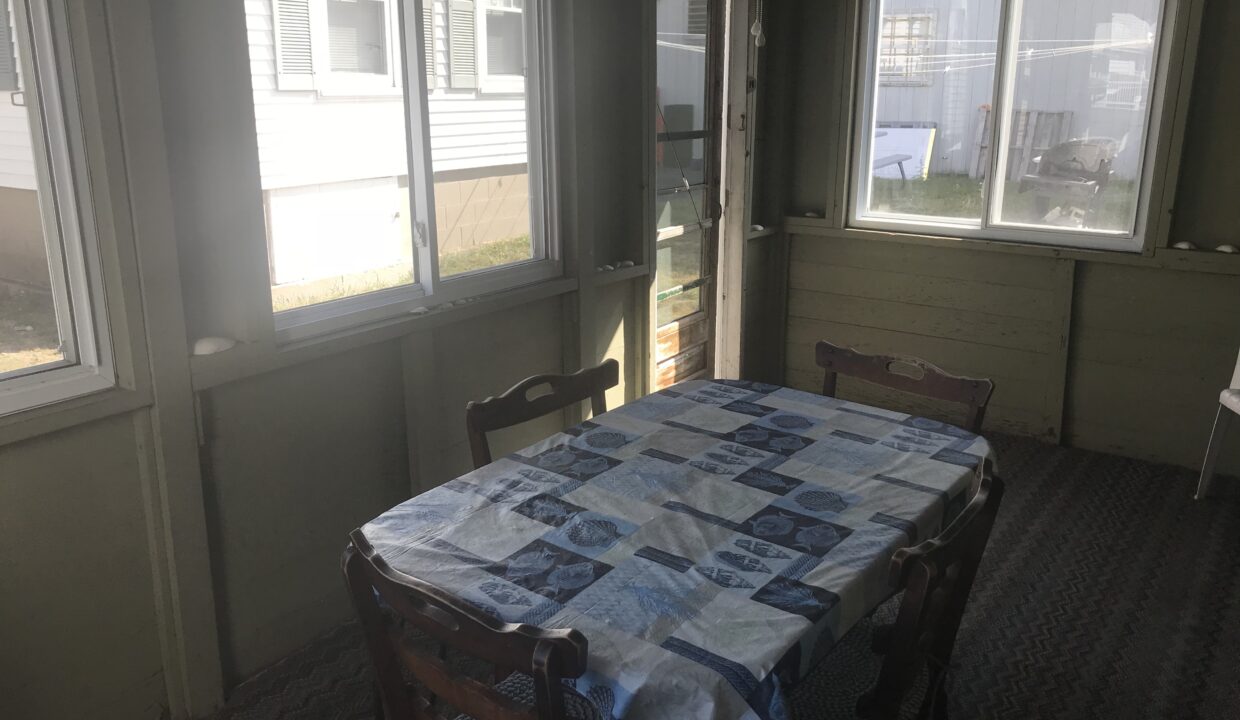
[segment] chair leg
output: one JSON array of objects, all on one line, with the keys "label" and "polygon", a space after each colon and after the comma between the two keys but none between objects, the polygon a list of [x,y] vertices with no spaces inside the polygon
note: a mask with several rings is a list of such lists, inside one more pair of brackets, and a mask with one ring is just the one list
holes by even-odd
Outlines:
[{"label": "chair leg", "polygon": [[1207,495],[1215,472],[1215,468],[1224,438],[1234,414],[1227,408],[1220,404],[1206,454],[1195,498],[1202,499]]}]

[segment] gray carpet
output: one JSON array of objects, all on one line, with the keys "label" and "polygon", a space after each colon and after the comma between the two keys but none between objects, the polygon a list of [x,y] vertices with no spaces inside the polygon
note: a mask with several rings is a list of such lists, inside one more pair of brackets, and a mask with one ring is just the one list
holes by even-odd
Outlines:
[{"label": "gray carpet", "polygon": [[[964,620],[948,682],[953,718],[1240,718],[1240,482],[1219,478],[1217,496],[1201,503],[1191,500],[1196,476],[1186,470],[1000,436],[995,438],[1007,492]],[[357,627],[346,624],[238,687],[218,720],[300,719],[329,720],[372,717],[371,676]],[[869,651],[870,620],[851,631],[824,662],[793,692],[792,705],[797,718],[852,718],[856,699],[877,674],[878,660]],[[894,617],[894,602],[876,612],[875,622]]]}]

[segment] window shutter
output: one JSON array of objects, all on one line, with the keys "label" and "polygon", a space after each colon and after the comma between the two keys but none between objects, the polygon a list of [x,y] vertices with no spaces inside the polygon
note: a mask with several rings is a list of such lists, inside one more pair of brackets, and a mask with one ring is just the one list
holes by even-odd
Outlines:
[{"label": "window shutter", "polygon": [[436,74],[435,59],[434,0],[423,0],[423,34],[426,72],[428,89],[435,87]]},{"label": "window shutter", "polygon": [[709,27],[709,15],[708,0],[688,0],[688,7],[687,30],[688,34],[699,35],[704,35],[708,33]]},{"label": "window shutter", "polygon": [[311,24],[311,0],[273,0],[274,25],[277,86],[280,90],[305,90],[314,89],[314,69]]},{"label": "window shutter", "polygon": [[476,5],[475,0],[448,0],[449,57],[451,88],[476,88],[478,84],[477,73],[476,32],[477,28]]},{"label": "window shutter", "polygon": [[0,0],[0,91],[15,91],[19,90],[12,22],[9,12],[8,3],[4,0]]}]

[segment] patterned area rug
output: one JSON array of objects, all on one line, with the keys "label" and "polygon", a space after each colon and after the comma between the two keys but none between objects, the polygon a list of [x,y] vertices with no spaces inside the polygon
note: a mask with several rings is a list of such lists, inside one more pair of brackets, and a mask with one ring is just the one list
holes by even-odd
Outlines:
[{"label": "patterned area rug", "polygon": [[[1186,470],[999,436],[994,438],[1008,490],[966,614],[947,684],[954,718],[1236,718],[1240,706],[1240,482],[1220,477],[1214,498],[1193,502],[1195,475]],[[238,687],[217,720],[346,720],[373,717],[371,675],[358,628],[351,624],[335,630]],[[798,719],[852,718],[857,697],[874,681],[880,661],[868,651],[870,628],[894,618],[894,600],[857,626],[792,694],[793,711]]]}]

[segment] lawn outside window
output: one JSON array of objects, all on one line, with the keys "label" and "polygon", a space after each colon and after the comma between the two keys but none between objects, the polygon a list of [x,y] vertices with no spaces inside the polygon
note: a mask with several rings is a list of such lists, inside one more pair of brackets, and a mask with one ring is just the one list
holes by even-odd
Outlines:
[{"label": "lawn outside window", "polygon": [[10,151],[19,153],[0,160],[0,261],[0,396],[0,416],[114,388],[116,379],[101,279],[100,253],[85,170],[86,163],[74,75],[61,2],[0,1],[0,51],[9,52],[18,92],[12,100],[4,94],[0,117],[23,129],[8,141]]},{"label": "lawn outside window", "polygon": [[[262,190],[266,217],[272,303],[278,341],[293,342],[439,305],[558,277],[561,271],[555,225],[550,64],[551,19],[544,0],[492,0],[476,3],[459,0],[252,0],[246,4]],[[314,83],[288,76],[326,64],[334,75],[394,77],[394,92],[369,96],[323,96]],[[386,17],[393,25],[386,35],[375,28]],[[392,38],[391,62],[382,47],[384,37]],[[275,59],[265,61],[274,35]],[[503,80],[503,96],[489,78]]]},{"label": "lawn outside window", "polygon": [[909,0],[862,0],[858,87],[848,225],[854,228],[1132,252],[1144,251],[1153,161],[1159,127],[1158,71],[1176,0]]}]

